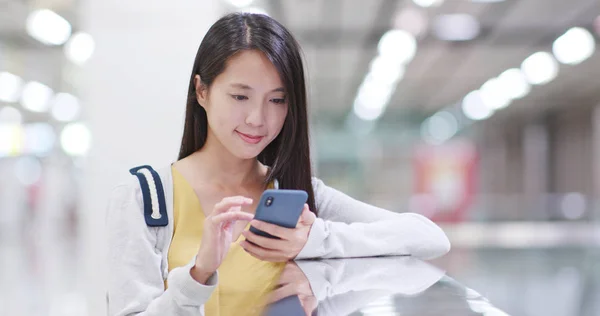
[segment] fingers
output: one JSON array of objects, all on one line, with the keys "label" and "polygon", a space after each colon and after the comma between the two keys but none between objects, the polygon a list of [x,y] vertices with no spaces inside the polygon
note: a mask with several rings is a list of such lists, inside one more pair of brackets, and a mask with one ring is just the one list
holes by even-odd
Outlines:
[{"label": "fingers", "polygon": [[283,227],[273,224],[257,220],[253,220],[250,224],[255,227],[255,228],[274,236],[278,237],[284,240],[291,240],[294,230],[294,229],[287,228]]},{"label": "fingers", "polygon": [[277,262],[287,261],[288,259],[282,254],[278,251],[266,249],[259,246],[253,244],[246,240],[240,242],[240,246],[246,251],[253,256],[259,259],[264,261]]},{"label": "fingers", "polygon": [[299,296],[301,304],[303,307],[306,315],[308,316],[313,315],[314,310],[316,309],[318,305],[318,301],[315,296]]},{"label": "fingers", "polygon": [[248,230],[241,233],[246,239],[254,244],[263,248],[272,250],[283,249],[285,246],[285,241],[260,236]]},{"label": "fingers", "polygon": [[314,213],[310,211],[308,204],[304,204],[304,206],[303,210],[299,219],[299,223],[307,225],[313,225],[311,224],[315,221],[316,217]]},{"label": "fingers", "polygon": [[241,196],[234,196],[230,197],[227,197],[223,199],[218,203],[214,206],[213,214],[223,213],[226,212],[232,207],[247,205],[251,205],[253,200],[249,198]]},{"label": "fingers", "polygon": [[243,221],[250,221],[253,219],[253,215],[242,211],[238,209],[239,210],[234,210],[224,213],[219,214],[211,217],[212,222],[216,224],[221,223],[240,220]]}]

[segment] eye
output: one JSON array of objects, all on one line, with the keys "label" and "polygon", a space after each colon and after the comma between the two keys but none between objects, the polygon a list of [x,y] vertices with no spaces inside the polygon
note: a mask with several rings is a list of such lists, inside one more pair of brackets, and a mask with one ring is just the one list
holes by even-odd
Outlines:
[{"label": "eye", "polygon": [[248,97],[243,95],[231,95],[232,97],[233,98],[238,101],[243,101],[248,99]]},{"label": "eye", "polygon": [[278,104],[284,104],[286,103],[286,99],[284,98],[278,98],[274,99],[271,99],[271,102]]}]

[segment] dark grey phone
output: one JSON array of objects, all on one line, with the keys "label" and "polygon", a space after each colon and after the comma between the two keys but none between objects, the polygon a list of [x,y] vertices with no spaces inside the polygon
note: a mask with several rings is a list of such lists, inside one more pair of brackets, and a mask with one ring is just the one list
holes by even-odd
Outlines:
[{"label": "dark grey phone", "polygon": [[[295,228],[304,206],[307,200],[308,196],[306,192],[302,190],[265,190],[262,195],[255,214],[255,219],[288,228]],[[278,238],[265,232],[259,230],[251,226],[249,230],[258,235],[271,238]]]},{"label": "dark grey phone", "polygon": [[266,311],[265,316],[305,316],[306,314],[297,295],[293,295],[282,299],[268,306]]}]

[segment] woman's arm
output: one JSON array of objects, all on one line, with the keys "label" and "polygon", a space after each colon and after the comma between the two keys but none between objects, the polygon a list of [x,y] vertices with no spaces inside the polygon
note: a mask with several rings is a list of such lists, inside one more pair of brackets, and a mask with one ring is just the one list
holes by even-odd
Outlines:
[{"label": "woman's arm", "polygon": [[161,250],[156,248],[158,228],[147,226],[143,216],[142,200],[139,185],[133,181],[128,184],[119,186],[114,189],[108,207],[106,221],[108,233],[108,301],[109,315],[199,315],[203,304],[208,300],[218,280],[216,272],[204,285],[195,281],[189,273],[194,264],[194,260],[184,267],[173,269],[168,277],[168,288],[165,292],[161,261],[162,257]]},{"label": "woman's arm", "polygon": [[413,213],[395,213],[358,201],[339,191],[325,185],[321,180],[313,178],[313,185],[318,213],[318,217],[312,226],[308,240],[296,259],[315,258],[328,258],[361,257],[388,255],[410,255],[423,259],[429,259],[441,256],[450,251],[450,243],[444,232],[435,224],[424,216]]}]

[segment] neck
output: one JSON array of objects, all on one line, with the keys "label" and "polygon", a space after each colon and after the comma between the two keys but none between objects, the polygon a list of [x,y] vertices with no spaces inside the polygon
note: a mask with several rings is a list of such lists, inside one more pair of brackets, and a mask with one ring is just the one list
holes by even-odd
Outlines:
[{"label": "neck", "polygon": [[195,175],[205,180],[220,187],[229,188],[236,188],[252,186],[259,184],[264,180],[265,168],[256,158],[246,159],[241,159],[232,155],[226,148],[214,141],[214,137],[209,137],[203,148],[186,158],[192,170],[200,171]]}]

